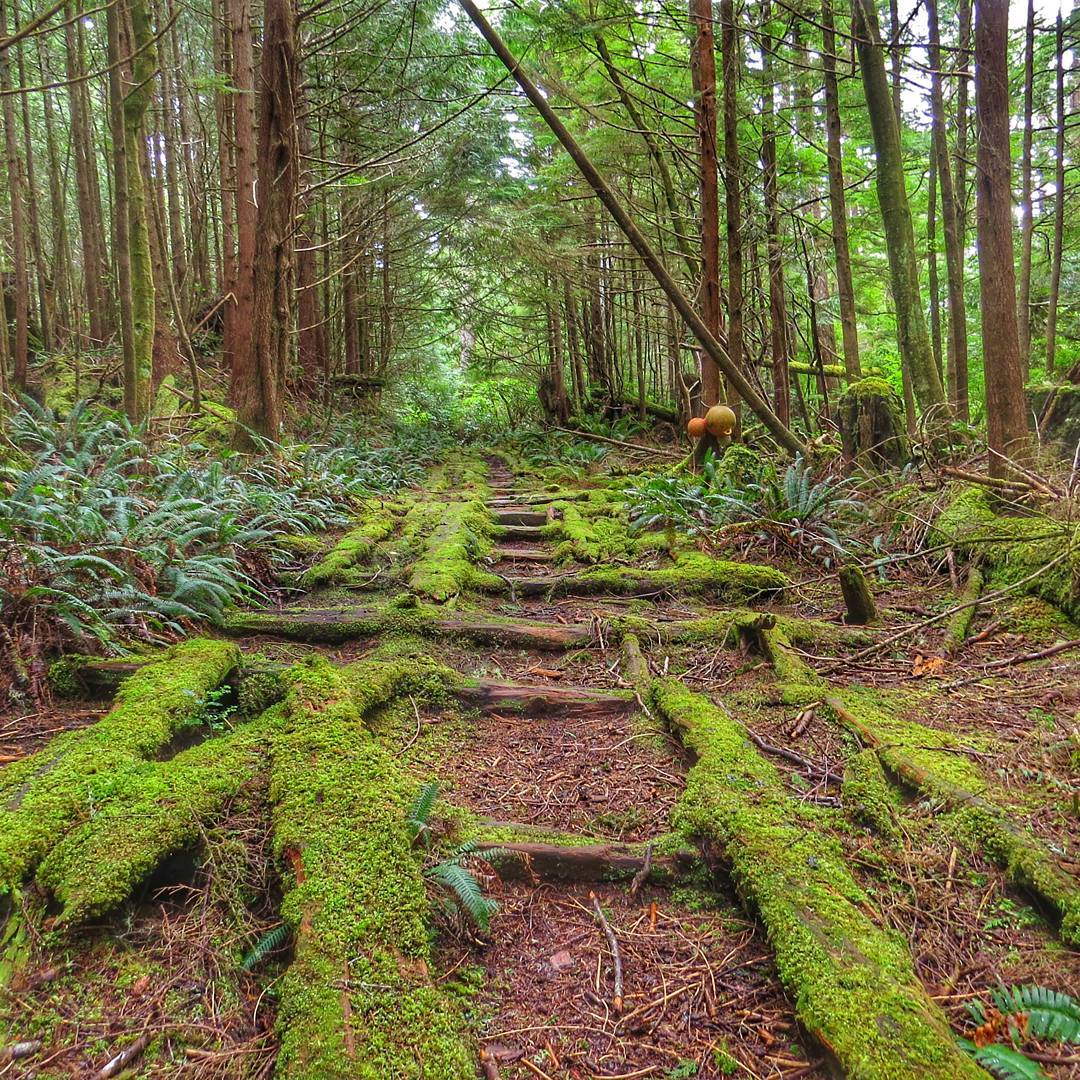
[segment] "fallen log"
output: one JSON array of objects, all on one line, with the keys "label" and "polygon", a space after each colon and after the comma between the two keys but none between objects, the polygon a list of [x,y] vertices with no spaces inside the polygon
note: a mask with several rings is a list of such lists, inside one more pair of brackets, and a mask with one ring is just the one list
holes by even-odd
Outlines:
[{"label": "fallen log", "polygon": [[548,549],[532,548],[518,548],[500,545],[493,549],[492,555],[500,560],[513,560],[544,563],[554,561],[554,552]]},{"label": "fallen log", "polygon": [[525,685],[482,679],[457,685],[454,689],[455,696],[468,704],[496,713],[511,711],[536,716],[572,710],[576,716],[590,716],[631,711],[635,705],[633,693],[606,692],[574,687]]},{"label": "fallen log", "polygon": [[229,615],[222,628],[230,634],[263,634],[310,642],[339,643],[389,632],[409,632],[436,637],[464,638],[483,643],[516,647],[547,649],[562,649],[589,645],[594,639],[593,627],[585,624],[554,624],[537,621],[500,619],[494,616],[464,613],[455,617],[436,616],[422,609],[351,609],[240,612]]},{"label": "fallen log", "polygon": [[477,853],[483,856],[486,850],[495,849],[510,853],[493,860],[501,877],[511,880],[534,880],[572,882],[598,882],[632,880],[644,869],[648,868],[647,880],[654,884],[668,884],[687,874],[700,865],[700,856],[689,847],[673,855],[647,855],[644,849],[613,843],[601,843],[572,846],[552,843],[495,840],[481,843]]},{"label": "fallen log", "polygon": [[687,839],[701,838],[727,867],[743,900],[760,915],[775,953],[779,976],[792,997],[799,1020],[849,1080],[986,1080],[987,1074],[957,1046],[947,1019],[916,977],[909,952],[900,938],[883,930],[872,913],[870,898],[854,881],[839,843],[819,831],[811,812],[789,797],[776,768],[753,749],[744,727],[702,695],[692,693],[672,679],[654,682],[651,700],[697,757],[676,813],[676,824]]},{"label": "fallen log", "polygon": [[524,509],[502,508],[494,508],[490,511],[494,514],[497,524],[504,527],[509,526],[542,526],[548,523],[548,516],[546,511],[537,511]]},{"label": "fallen log", "polygon": [[1013,884],[1049,905],[1060,916],[1060,937],[1069,944],[1080,945],[1080,887],[1036,835],[1012,821],[1008,811],[983,795],[986,786],[974,768],[957,761],[955,741],[947,734],[887,715],[865,700],[859,700],[858,691],[848,691],[843,695],[828,696],[825,700],[845,728],[857,735],[866,745],[876,750],[885,769],[901,782],[955,811],[969,836],[983,846]]}]

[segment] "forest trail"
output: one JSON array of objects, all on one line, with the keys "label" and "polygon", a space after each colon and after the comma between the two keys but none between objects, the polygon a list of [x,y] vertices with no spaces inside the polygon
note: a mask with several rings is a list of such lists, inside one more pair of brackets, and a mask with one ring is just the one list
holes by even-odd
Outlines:
[{"label": "forest trail", "polygon": [[[53,751],[4,790],[9,812],[47,811],[22,844],[0,844],[0,867],[35,869],[43,894],[27,890],[27,923],[10,920],[3,957],[22,1003],[51,1035],[33,1052],[57,1063],[36,1076],[87,1075],[143,1036],[146,1075],[528,1079],[848,1076],[860,1080],[987,1076],[957,1044],[966,1002],[986,998],[1006,969],[1014,982],[1077,985],[1080,893],[1056,855],[1059,823],[1042,813],[1015,824],[1016,801],[988,781],[992,744],[953,730],[924,698],[819,674],[867,646],[867,631],[835,618],[836,596],[793,585],[776,565],[716,558],[666,534],[628,531],[620,495],[588,478],[555,486],[524,465],[462,453],[434,468],[423,493],[368,502],[349,531],[298,569],[293,601],[228,617],[228,642],[189,643],[217,665],[189,694],[203,709],[227,670],[244,722],[171,732],[132,769],[120,762],[106,811],[81,821],[50,800]],[[87,691],[131,696],[139,679],[176,681],[168,656],[156,664],[76,661],[71,677]],[[135,888],[126,935],[96,934],[75,949],[63,929],[108,914]],[[117,721],[99,700],[95,710],[69,708],[80,734]],[[247,913],[219,922],[222,896],[239,889]],[[1080,1077],[1080,1061],[1058,1054],[1050,1076]],[[429,897],[439,933],[428,938]]]}]

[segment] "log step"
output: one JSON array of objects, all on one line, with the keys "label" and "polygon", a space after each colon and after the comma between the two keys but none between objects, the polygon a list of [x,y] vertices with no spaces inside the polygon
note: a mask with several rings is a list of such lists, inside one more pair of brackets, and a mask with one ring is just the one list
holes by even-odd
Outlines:
[{"label": "log step", "polygon": [[518,548],[501,545],[494,548],[492,554],[501,560],[512,560],[534,562],[551,562],[554,556],[550,549],[536,548]]},{"label": "log step", "polygon": [[226,619],[222,629],[233,635],[260,634],[315,643],[335,644],[375,636],[384,632],[407,630],[436,637],[459,637],[485,644],[552,650],[589,646],[594,640],[593,628],[587,624],[558,624],[529,620],[510,620],[479,614],[464,613],[456,617],[435,617],[419,612],[411,620],[407,611],[380,611],[376,609],[343,608],[329,610],[275,611],[271,610],[235,613]]},{"label": "log step", "polygon": [[501,535],[505,539],[544,539],[544,525],[515,524],[502,525]]},{"label": "log step", "polygon": [[[573,882],[593,882],[625,880],[635,877],[646,870],[646,857],[638,848],[616,843],[587,844],[573,847],[557,844],[495,841],[489,846],[514,853],[517,857],[505,856],[496,860],[500,877],[512,880],[535,880]],[[649,861],[646,881],[656,884],[669,883],[695,869],[701,863],[697,853],[688,849],[672,855],[653,855]],[[478,851],[482,855],[485,848],[482,844]]]},{"label": "log step", "polygon": [[546,512],[533,510],[525,508],[508,508],[506,509],[494,509],[493,513],[498,523],[503,526],[542,526],[548,523],[548,516]]},{"label": "log step", "polygon": [[520,684],[481,679],[455,688],[455,695],[465,702],[491,712],[515,711],[532,717],[570,710],[577,716],[589,716],[632,711],[637,703],[632,692],[615,692],[568,686]]}]

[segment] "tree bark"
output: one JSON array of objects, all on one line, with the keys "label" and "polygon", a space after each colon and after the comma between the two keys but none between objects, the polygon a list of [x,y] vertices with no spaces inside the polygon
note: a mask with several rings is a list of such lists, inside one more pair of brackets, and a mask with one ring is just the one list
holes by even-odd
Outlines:
[{"label": "tree bark", "polygon": [[[738,137],[738,83],[742,62],[741,48],[735,22],[734,0],[720,0],[721,42],[723,81],[724,171],[728,278],[728,352],[732,364],[741,370],[745,370],[744,349],[744,319],[741,167]],[[741,402],[733,396],[728,400],[736,414],[736,439],[741,421]]]},{"label": "tree bark", "polygon": [[924,316],[919,286],[918,263],[911,212],[907,196],[899,131],[889,89],[877,16],[872,0],[853,0],[855,37],[877,158],[876,189],[885,228],[894,305],[896,310],[898,345],[902,363],[908,372],[914,397],[924,413],[931,410],[948,412],[944,391],[934,360]]},{"label": "tree bark", "polygon": [[1062,268],[1065,208],[1065,135],[1066,117],[1065,113],[1063,20],[1059,11],[1056,23],[1055,35],[1056,53],[1055,84],[1055,119],[1056,127],[1055,150],[1055,202],[1053,244],[1051,257],[1050,280],[1046,332],[1046,373],[1048,378],[1053,378],[1055,373],[1058,311]]},{"label": "tree bark", "polygon": [[949,164],[948,141],[941,78],[940,34],[936,0],[926,0],[929,36],[929,60],[931,68],[931,100],[933,133],[937,148],[937,173],[941,194],[942,218],[945,245],[948,307],[948,358],[949,382],[956,392],[951,402],[960,419],[967,421],[969,417],[968,384],[968,351],[964,289],[964,263],[957,196]]},{"label": "tree bark", "polygon": [[836,67],[836,44],[831,0],[822,0],[823,60],[826,112],[827,149],[831,223],[840,310],[845,369],[850,381],[861,377],[857,322],[852,275],[842,163],[842,135]]},{"label": "tree bark", "polygon": [[1023,121],[1021,203],[1021,251],[1018,308],[1019,342],[1022,362],[1026,376],[1030,364],[1031,340],[1030,320],[1032,252],[1034,231],[1032,193],[1033,97],[1035,22],[1034,0],[1028,0],[1025,30],[1025,44],[1023,86]]},{"label": "tree bark", "polygon": [[[3,92],[2,111],[8,184],[10,192],[12,257],[14,274],[14,312],[15,330],[11,353],[13,363],[12,384],[17,393],[26,393],[28,388],[30,286],[26,237],[27,203],[23,165],[18,148],[18,136],[15,117],[15,97],[11,94],[12,84],[8,50],[0,51],[0,88]],[[0,37],[8,36],[8,0],[0,0]],[[8,335],[8,320],[4,309],[2,332]]]},{"label": "tree bark", "polygon": [[975,0],[976,105],[978,130],[976,201],[988,437],[991,477],[1006,476],[1005,457],[1023,457],[1028,438],[1023,373],[1019,350],[1013,248],[1008,69],[1008,0]]},{"label": "tree bark", "polygon": [[[782,246],[779,214],[772,49],[766,43],[762,50],[762,139],[761,150],[766,218],[766,241],[769,288],[770,326],[770,345],[773,392],[773,405],[780,420],[786,424],[790,424],[790,384],[788,368],[788,334]],[[771,4],[766,0],[762,10],[762,22],[768,24]]]}]

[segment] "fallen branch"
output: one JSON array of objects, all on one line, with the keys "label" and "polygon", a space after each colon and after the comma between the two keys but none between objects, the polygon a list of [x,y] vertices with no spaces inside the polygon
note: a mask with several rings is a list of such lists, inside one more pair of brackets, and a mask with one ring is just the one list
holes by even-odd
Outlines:
[{"label": "fallen branch", "polygon": [[661,448],[643,445],[594,434],[589,432],[556,426],[555,430],[589,440],[649,454],[657,454],[674,458],[682,458],[682,453]]},{"label": "fallen branch", "polygon": [[151,1040],[150,1034],[144,1032],[131,1045],[111,1059],[96,1075],[98,1080],[108,1080],[119,1075],[129,1065],[140,1057],[148,1047]]},{"label": "fallen branch", "polygon": [[1046,659],[1064,652],[1080,648],[1080,638],[1061,642],[1052,646],[1036,651],[1017,655],[984,664],[981,673],[967,678],[943,685],[941,690],[949,690],[962,686],[977,682],[984,678],[987,671],[1016,666],[1020,664]]},{"label": "fallen branch", "polygon": [[607,939],[612,956],[614,971],[614,990],[612,1002],[613,1011],[618,1014],[622,1012],[623,1006],[623,976],[621,956],[617,939],[613,930],[603,912],[595,892],[590,892],[589,896],[597,919]]}]

